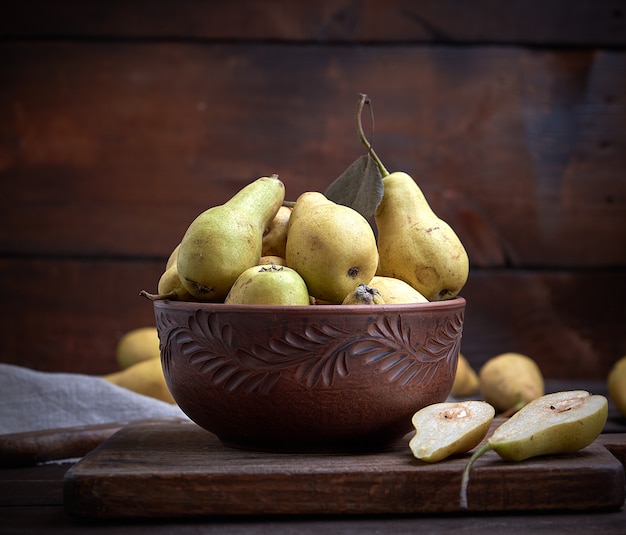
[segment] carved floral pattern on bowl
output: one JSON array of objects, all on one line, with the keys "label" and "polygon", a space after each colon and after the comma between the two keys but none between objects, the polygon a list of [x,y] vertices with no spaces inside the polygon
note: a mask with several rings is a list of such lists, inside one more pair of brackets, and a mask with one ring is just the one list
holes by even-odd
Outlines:
[{"label": "carved floral pattern on bowl", "polygon": [[186,326],[180,326],[166,311],[156,317],[161,339],[162,361],[167,374],[172,364],[173,355],[178,354],[183,357],[202,374],[207,375],[214,386],[233,392],[239,390],[245,393],[269,393],[282,375],[288,373],[297,381],[309,389],[316,387],[332,388],[348,375],[357,358],[362,366],[370,366],[375,373],[383,374],[388,383],[396,382],[404,386],[417,383],[428,384],[437,373],[439,367],[459,353],[463,324],[463,310],[451,315],[440,325],[432,336],[422,341],[418,330],[405,321],[401,314],[381,317],[369,325],[367,332],[353,332],[330,325],[310,325],[302,330],[288,330],[278,338],[270,338],[266,344],[254,344],[245,348],[231,326],[219,313],[197,310],[189,318]]}]

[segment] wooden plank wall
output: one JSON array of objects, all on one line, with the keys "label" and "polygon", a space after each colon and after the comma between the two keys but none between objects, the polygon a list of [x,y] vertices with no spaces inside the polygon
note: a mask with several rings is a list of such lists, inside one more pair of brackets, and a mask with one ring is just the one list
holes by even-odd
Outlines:
[{"label": "wooden plank wall", "polygon": [[437,213],[457,230],[468,249],[473,269],[463,295],[469,300],[462,349],[475,367],[502,351],[519,351],[535,357],[547,378],[602,378],[626,347],[626,2],[609,0],[476,2],[376,0],[303,3],[290,1],[46,1],[24,0],[6,6],[0,19],[0,292],[2,296],[0,360],[48,371],[104,373],[115,369],[114,346],[124,331],[154,322],[150,303],[137,295],[141,289],[154,290],[166,258],[192,219],[208,206],[219,204],[257,176],[279,173],[292,200],[305,190],[322,190],[364,151],[356,138],[353,116],[359,92],[371,95],[375,116],[375,146],[389,168],[409,172],[422,187]]}]

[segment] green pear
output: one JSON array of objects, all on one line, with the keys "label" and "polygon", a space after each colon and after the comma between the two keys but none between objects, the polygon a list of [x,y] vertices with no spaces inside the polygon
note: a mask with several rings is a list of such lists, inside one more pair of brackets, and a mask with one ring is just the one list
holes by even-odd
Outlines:
[{"label": "green pear", "polygon": [[463,472],[461,495],[461,506],[467,509],[467,491],[470,470],[475,461],[488,451],[493,450],[505,461],[522,461],[536,456],[573,453],[590,445],[604,429],[608,415],[608,401],[603,395],[593,395],[583,390],[575,390],[548,394],[531,401],[497,428],[482,447],[473,454]]},{"label": "green pear", "polygon": [[261,256],[263,233],[278,211],[284,199],[285,190],[284,185],[276,176],[259,178],[242,189],[224,204],[210,208],[201,214],[190,224],[181,241],[177,257],[177,269],[183,286],[196,300],[218,302],[224,299],[235,281],[243,271],[258,264]]},{"label": "green pear", "polygon": [[384,304],[385,302],[377,289],[364,284],[359,284],[354,290],[348,294],[342,303],[344,305],[375,305]]},{"label": "green pear", "polygon": [[383,298],[386,304],[422,303],[429,302],[424,296],[407,283],[399,279],[392,277],[386,277],[377,275],[372,278],[368,285],[377,289]]},{"label": "green pear", "polygon": [[294,270],[288,267],[273,265],[258,265],[244,271],[237,279],[230,290],[225,300],[225,304],[252,304],[275,305],[310,305],[308,289],[302,277]]},{"label": "green pear", "polygon": [[289,222],[286,247],[286,264],[300,274],[305,281],[312,296],[316,299],[339,305],[352,290],[360,284],[367,284],[375,274],[378,263],[378,253],[375,236],[370,224],[362,215],[352,208],[332,202],[319,192],[305,192],[295,202]]},{"label": "green pear", "polygon": [[446,402],[429,405],[418,411],[412,416],[412,422],[416,432],[409,442],[409,447],[416,458],[426,462],[437,462],[453,455],[467,452],[479,444],[486,435],[495,415],[495,409],[486,402],[469,400],[461,402]]},{"label": "green pear", "polygon": [[460,240],[452,228],[445,222],[436,216],[418,185],[407,173],[395,172],[383,177],[384,195],[375,212],[375,220],[378,231],[378,245],[380,260],[378,275],[398,278],[405,281],[431,301],[445,300],[456,296],[467,281],[469,270],[468,256]]}]

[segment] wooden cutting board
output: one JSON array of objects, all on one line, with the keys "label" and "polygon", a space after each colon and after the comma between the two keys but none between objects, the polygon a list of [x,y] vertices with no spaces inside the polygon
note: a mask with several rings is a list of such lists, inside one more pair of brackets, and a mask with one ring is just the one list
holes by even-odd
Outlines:
[{"label": "wooden cutting board", "polygon": [[[280,454],[235,450],[222,445],[215,436],[191,422],[126,426],[69,469],[64,480],[64,501],[67,512],[73,515],[102,518],[152,517],[183,517],[209,515],[326,514],[401,514],[458,512],[462,471],[470,454],[432,464],[416,461],[408,448],[408,437],[391,450],[373,454]],[[599,440],[586,449],[571,455],[539,458],[517,463],[503,462],[491,451],[476,462],[471,474],[468,496],[469,511],[617,510],[625,503],[624,467]]]}]

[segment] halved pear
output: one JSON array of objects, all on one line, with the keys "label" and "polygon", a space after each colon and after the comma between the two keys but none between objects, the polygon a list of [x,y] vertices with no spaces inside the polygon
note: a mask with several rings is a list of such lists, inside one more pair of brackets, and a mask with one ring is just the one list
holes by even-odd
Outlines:
[{"label": "halved pear", "polygon": [[413,415],[412,420],[416,433],[409,442],[409,447],[416,458],[426,462],[436,462],[452,455],[464,453],[477,446],[486,435],[495,415],[495,410],[489,403],[471,400],[459,402],[447,402],[432,404],[418,411]]},{"label": "halved pear", "polygon": [[548,394],[531,401],[496,429],[483,446],[474,453],[466,465],[463,474],[460,503],[462,508],[467,508],[467,488],[469,481],[469,472],[474,462],[487,451],[493,450],[505,461],[521,461],[536,456],[572,453],[582,449],[593,443],[604,428],[608,415],[608,401],[603,395],[593,395],[583,390],[575,390]]},{"label": "halved pear", "polygon": [[591,395],[588,391],[578,390],[548,394],[528,403],[525,407],[496,429],[488,441],[489,446],[503,459],[510,461],[520,461],[534,456],[575,452],[591,444],[602,431],[608,417],[608,401],[603,395]]}]

